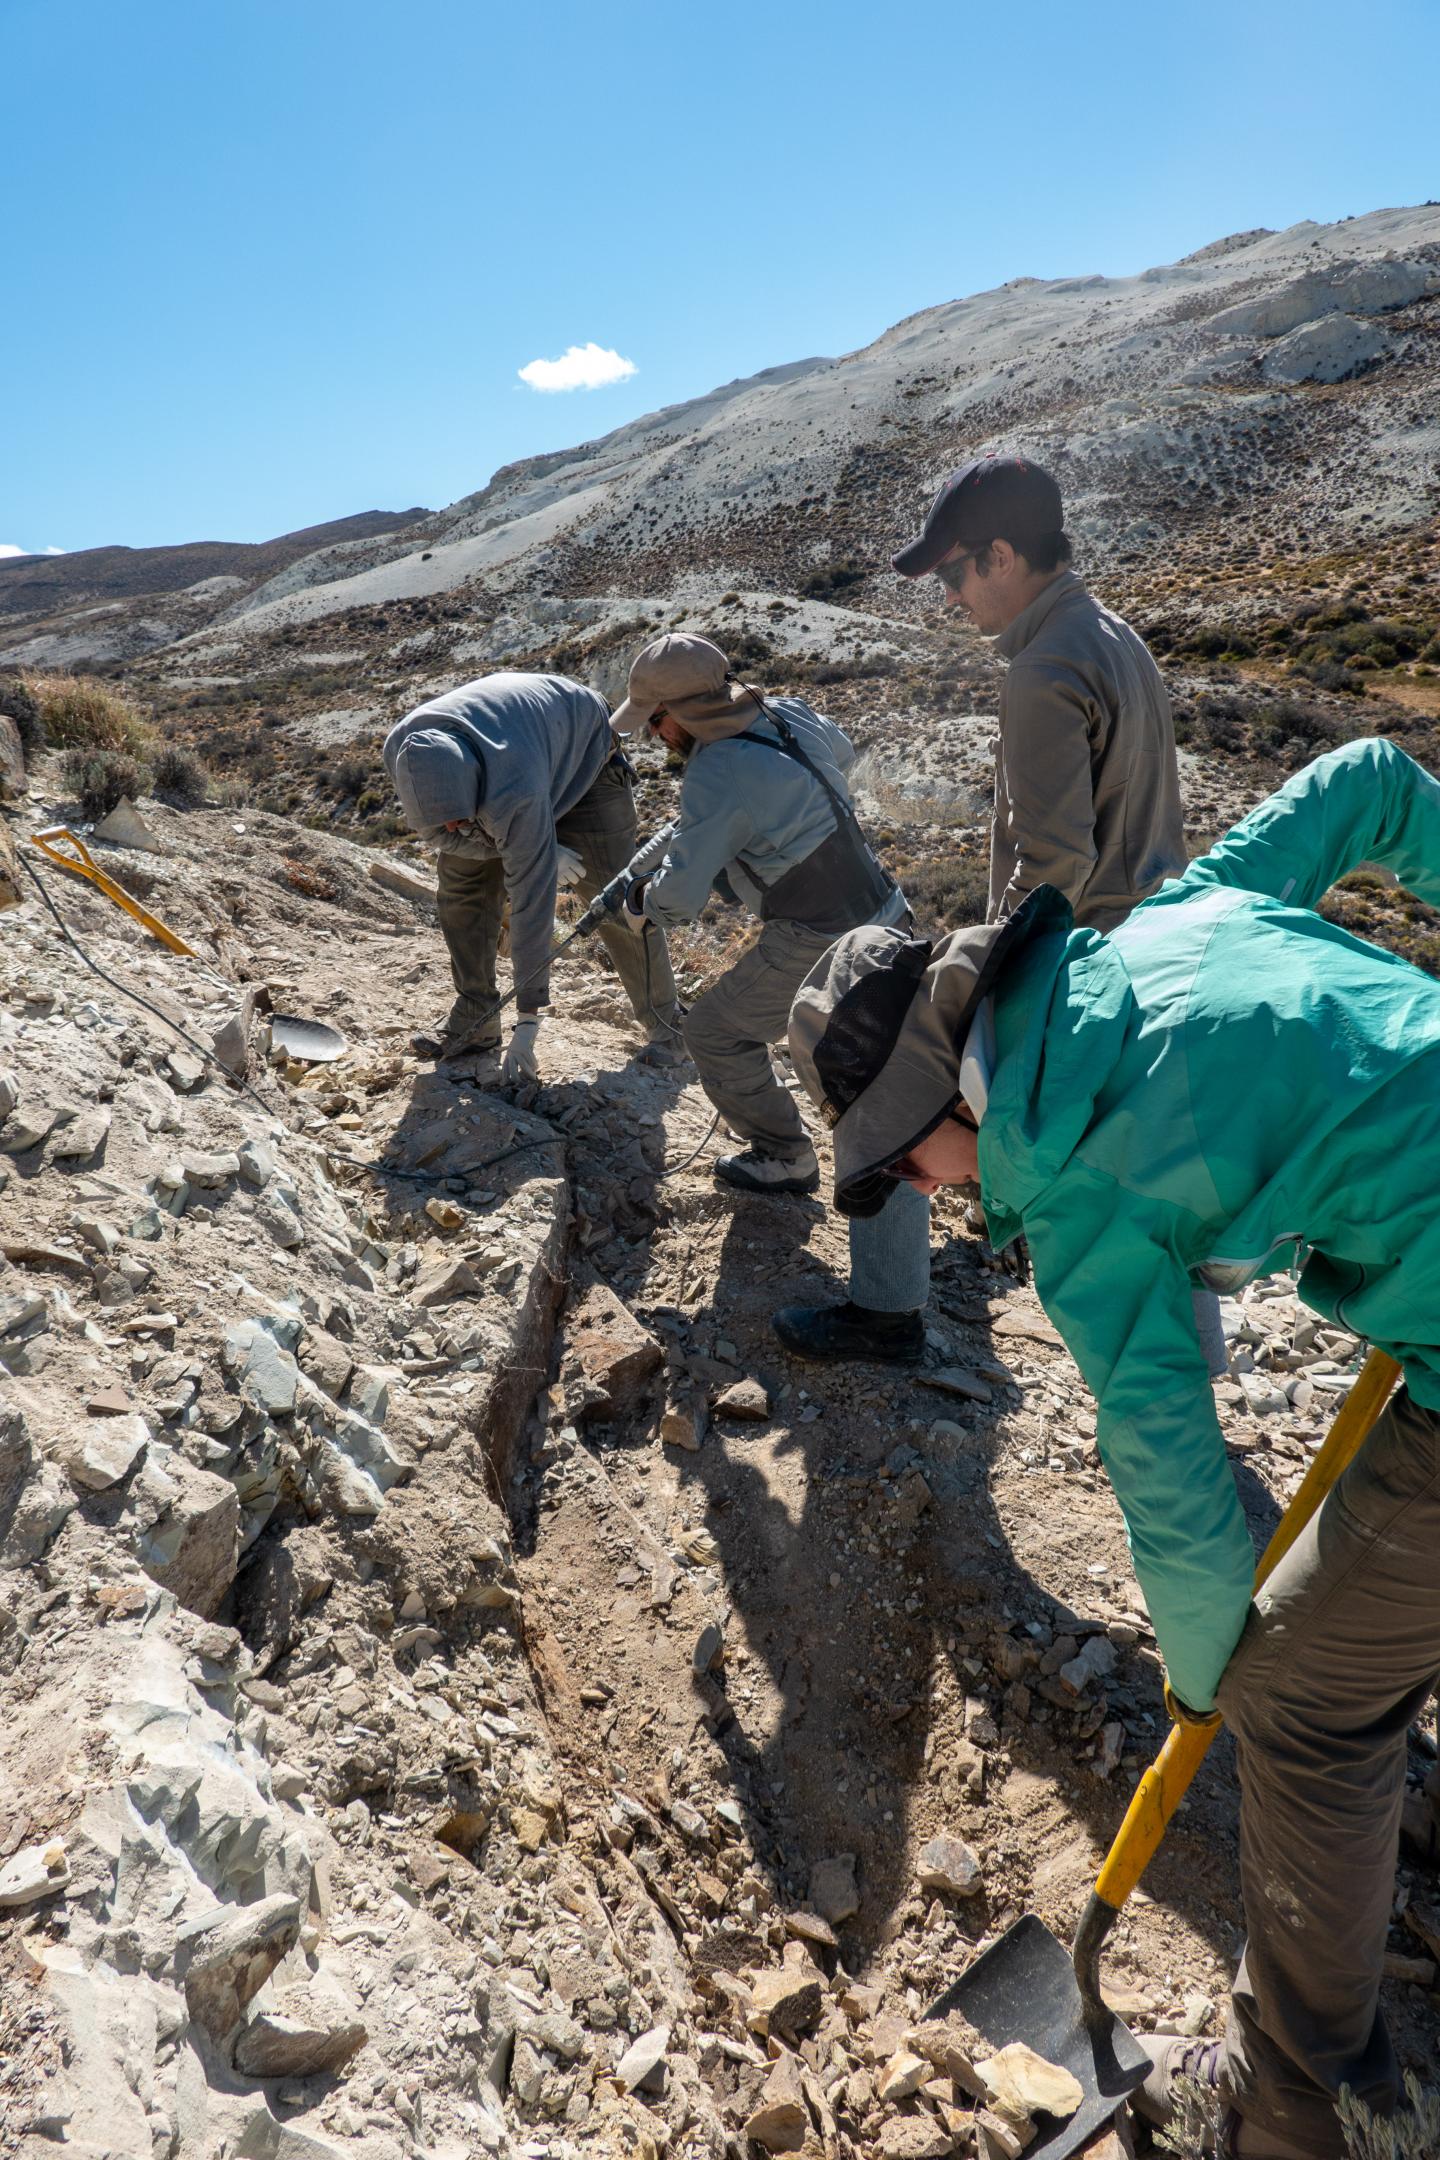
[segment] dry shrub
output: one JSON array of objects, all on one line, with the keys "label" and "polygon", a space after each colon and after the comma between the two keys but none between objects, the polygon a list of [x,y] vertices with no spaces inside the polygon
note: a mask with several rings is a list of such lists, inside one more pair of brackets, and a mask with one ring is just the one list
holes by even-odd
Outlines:
[{"label": "dry shrub", "polygon": [[93,678],[58,674],[26,677],[50,742],[60,748],[83,748],[127,753],[135,757],[144,757],[154,745],[154,731],[137,706],[125,696]]},{"label": "dry shrub", "polygon": [[194,808],[208,799],[211,785],[210,776],[202,761],[191,752],[167,744],[155,752],[151,760],[151,785],[156,795],[180,808]]},{"label": "dry shrub", "polygon": [[145,789],[147,773],[136,759],[123,750],[75,748],[68,751],[61,764],[67,786],[72,790],[86,821],[97,822],[110,814],[123,798],[136,799]]},{"label": "dry shrub", "polygon": [[337,896],[338,888],[332,876],[325,870],[315,865],[306,863],[293,856],[287,855],[282,858],[284,865],[283,880],[294,890],[309,898],[332,902]]}]

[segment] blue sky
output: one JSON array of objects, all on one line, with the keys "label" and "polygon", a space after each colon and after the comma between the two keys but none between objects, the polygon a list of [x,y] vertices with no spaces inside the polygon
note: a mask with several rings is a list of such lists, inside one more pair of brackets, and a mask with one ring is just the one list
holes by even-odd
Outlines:
[{"label": "blue sky", "polygon": [[[501,463],[600,435],[631,417],[783,360],[856,348],[908,313],[1013,276],[1135,272],[1239,229],[1337,217],[1440,195],[1433,87],[1440,70],[1437,1],[1214,1],[1201,12],[1107,0],[903,8],[844,0],[727,0],[725,7],[425,0],[0,0],[5,215],[0,223],[0,549],[254,539],[372,507],[439,506],[481,486]],[[634,368],[604,388],[546,392],[518,371],[593,345]]]}]

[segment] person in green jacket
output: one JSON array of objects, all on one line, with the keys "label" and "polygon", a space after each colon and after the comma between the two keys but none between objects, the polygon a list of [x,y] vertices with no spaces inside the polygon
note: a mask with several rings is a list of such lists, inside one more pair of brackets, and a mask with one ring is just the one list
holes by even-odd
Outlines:
[{"label": "person in green jacket", "polygon": [[[1345,2086],[1382,2113],[1398,2105],[1398,2073],[1378,2003],[1405,1777],[1406,1733],[1440,1675],[1440,995],[1440,983],[1314,913],[1328,886],[1363,861],[1385,865],[1418,897],[1440,905],[1440,783],[1385,740],[1365,740],[1332,752],[1305,769],[1107,935],[1075,930],[1064,898],[1042,886],[1004,923],[955,932],[934,946],[873,926],[840,938],[797,994],[788,1038],[797,1070],[832,1130],[837,1208],[861,1216],[878,1209],[897,1176],[925,1191],[978,1181],[994,1240],[1026,1234],[1039,1296],[1095,1396],[1097,1435],[1168,1672],[1172,1715],[1203,1718],[1218,1704],[1236,1736],[1242,1789],[1241,1862],[1249,1937],[1223,2042],[1157,2042],[1141,2109],[1163,2120],[1179,2070],[1213,2081],[1234,2114],[1234,2150],[1247,2160],[1342,2154],[1337,2098]],[[1194,1285],[1226,1290],[1294,1266],[1305,1302],[1399,1360],[1406,1383],[1312,1524],[1252,1602],[1253,1555],[1191,1315]]]}]

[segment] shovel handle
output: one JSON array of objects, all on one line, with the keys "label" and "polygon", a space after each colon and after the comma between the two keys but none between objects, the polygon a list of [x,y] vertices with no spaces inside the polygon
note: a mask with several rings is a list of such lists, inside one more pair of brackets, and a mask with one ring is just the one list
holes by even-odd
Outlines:
[{"label": "shovel handle", "polygon": [[[1145,1771],[1098,1877],[1094,1895],[1116,1912],[1137,1884],[1188,1789],[1220,1725],[1219,1718],[1204,1724],[1174,1724],[1155,1762]],[[1257,1565],[1255,1584],[1257,1590],[1300,1536],[1345,1468],[1357,1454],[1400,1375],[1400,1366],[1383,1351],[1373,1349]]]}]

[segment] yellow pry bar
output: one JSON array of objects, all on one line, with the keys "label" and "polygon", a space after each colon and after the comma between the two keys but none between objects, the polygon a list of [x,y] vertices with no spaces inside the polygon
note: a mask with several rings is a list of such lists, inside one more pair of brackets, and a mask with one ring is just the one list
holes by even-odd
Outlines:
[{"label": "yellow pry bar", "polygon": [[[198,957],[194,950],[97,865],[82,840],[68,828],[58,825],[33,834],[31,843],[60,867],[95,884],[109,899],[137,920],[150,934],[176,954],[187,957]],[[67,853],[54,843],[68,842],[75,853]]]}]

